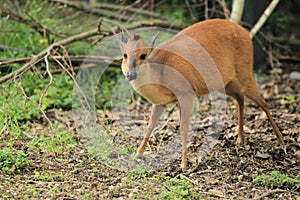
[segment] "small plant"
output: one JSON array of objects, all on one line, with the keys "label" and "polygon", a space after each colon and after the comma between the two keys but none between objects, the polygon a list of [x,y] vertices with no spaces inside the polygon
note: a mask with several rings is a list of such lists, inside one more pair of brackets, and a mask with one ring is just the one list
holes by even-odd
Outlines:
[{"label": "small plant", "polygon": [[12,149],[8,148],[3,148],[5,149],[0,150],[0,168],[4,173],[11,174],[16,172],[20,172],[21,169],[27,166],[28,166],[27,154],[22,150],[19,151],[15,153]]},{"label": "small plant", "polygon": [[132,180],[144,179],[148,176],[147,175],[151,174],[151,171],[150,170],[148,171],[145,170],[145,166],[143,165],[140,165],[136,166],[129,171],[127,173],[127,177],[128,179],[134,181]]},{"label": "small plant", "polygon": [[192,188],[191,187],[189,182],[182,176],[178,177],[180,178],[175,178],[165,177],[165,179],[167,179],[164,183],[164,187],[162,187],[160,197],[162,199],[172,199],[176,200],[188,198],[193,199],[198,199],[200,198],[196,191]]},{"label": "small plant", "polygon": [[266,25],[266,28],[271,31],[273,35],[278,36],[279,36],[283,35],[286,31],[286,29],[291,20],[289,16],[286,13],[277,11],[271,14]]},{"label": "small plant", "polygon": [[60,189],[59,188],[56,184],[55,186],[53,186],[52,190],[54,193],[58,193]]},{"label": "small plant", "polygon": [[99,168],[94,167],[92,170],[93,173],[99,173],[100,172]]},{"label": "small plant", "polygon": [[266,186],[272,188],[283,188],[300,189],[300,173],[294,178],[288,176],[288,175],[280,173],[279,171],[273,171],[269,174],[257,175],[253,175],[253,182],[255,183],[259,183],[264,186]]},{"label": "small plant", "polygon": [[295,96],[293,95],[283,95],[285,96],[281,96],[277,98],[279,99],[281,104],[284,105],[291,105],[293,102],[295,98]]},{"label": "small plant", "polygon": [[33,180],[51,181],[64,181],[65,179],[64,175],[62,173],[56,174],[51,174],[47,172],[34,172],[34,174],[30,176]]}]

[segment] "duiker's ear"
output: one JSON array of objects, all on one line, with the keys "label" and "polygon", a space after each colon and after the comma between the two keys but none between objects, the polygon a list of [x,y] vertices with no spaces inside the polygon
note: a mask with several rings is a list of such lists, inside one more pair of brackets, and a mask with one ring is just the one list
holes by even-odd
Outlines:
[{"label": "duiker's ear", "polygon": [[151,48],[153,49],[155,42],[159,33],[158,31],[151,39],[150,37],[150,39],[147,43],[150,47]]},{"label": "duiker's ear", "polygon": [[126,44],[128,40],[128,39],[123,32],[122,34],[121,32],[120,36],[120,40],[122,44]]}]

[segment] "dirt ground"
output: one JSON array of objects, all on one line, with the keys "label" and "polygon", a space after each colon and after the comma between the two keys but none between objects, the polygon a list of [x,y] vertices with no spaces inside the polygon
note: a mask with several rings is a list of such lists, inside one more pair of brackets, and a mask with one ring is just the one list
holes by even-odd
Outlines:
[{"label": "dirt ground", "polygon": [[[69,129],[78,143],[71,151],[57,155],[50,154],[43,152],[34,152],[28,151],[30,165],[19,174],[9,175],[0,172],[1,188],[1,199],[156,199],[160,199],[163,188],[170,191],[172,190],[171,186],[166,184],[169,178],[183,178],[188,184],[188,188],[194,193],[177,199],[192,199],[196,198],[207,199],[300,199],[300,191],[286,186],[278,187],[272,187],[253,182],[253,174],[262,175],[277,170],[295,179],[300,170],[300,80],[291,79],[287,73],[279,75],[266,76],[258,79],[260,89],[269,103],[274,118],[284,137],[285,147],[276,147],[276,138],[272,128],[262,110],[258,108],[256,104],[247,99],[245,113],[245,131],[246,143],[244,147],[237,147],[236,143],[237,133],[237,116],[236,103],[228,97],[225,113],[222,117],[221,125],[212,127],[212,103],[205,97],[200,99],[192,119],[188,152],[188,158],[189,170],[185,173],[180,172],[180,148],[175,145],[180,143],[178,120],[178,108],[170,106],[162,117],[161,122],[151,138],[146,150],[146,155],[163,153],[157,157],[151,160],[155,163],[148,162],[152,171],[145,173],[131,173],[119,167],[114,167],[107,163],[88,153],[86,142],[75,129],[71,111],[52,110],[48,111],[48,115],[60,122],[58,126],[62,128]],[[141,133],[146,125],[150,110],[150,105],[139,105],[136,109],[125,113],[115,113],[111,116],[107,110],[107,116],[111,118],[110,129],[116,144],[125,147],[130,147],[133,154],[141,140],[141,136],[133,135],[137,132]],[[57,177],[45,180],[32,176],[36,171],[55,174],[59,173],[63,174],[63,178]],[[48,129],[39,123],[30,128],[31,134]],[[103,123],[103,111],[99,111],[99,123]],[[212,141],[216,141],[216,145],[204,146]],[[25,148],[20,140],[20,149]],[[118,156],[110,158],[118,160]]]}]

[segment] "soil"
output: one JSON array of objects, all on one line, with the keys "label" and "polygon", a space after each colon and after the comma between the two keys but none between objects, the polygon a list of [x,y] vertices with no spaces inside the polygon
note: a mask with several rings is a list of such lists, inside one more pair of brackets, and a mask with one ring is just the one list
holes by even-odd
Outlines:
[{"label": "soil", "polygon": [[[30,165],[19,173],[11,175],[0,172],[0,191],[2,199],[21,199],[25,198],[34,199],[149,199],[158,198],[163,187],[168,189],[165,183],[166,178],[157,179],[157,176],[182,178],[189,183],[189,187],[193,189],[203,199],[300,199],[300,189],[291,188],[285,185],[272,187],[253,182],[254,174],[259,175],[268,174],[276,169],[294,179],[300,171],[300,80],[290,79],[288,72],[280,75],[269,75],[258,80],[260,89],[268,102],[273,116],[284,137],[284,146],[277,146],[274,132],[265,114],[255,103],[247,99],[245,103],[245,135],[246,141],[244,147],[238,147],[236,143],[237,133],[237,116],[236,103],[230,98],[226,99],[225,115],[220,108],[213,109],[214,103],[210,101],[208,97],[201,98],[195,108],[190,129],[190,138],[188,150],[188,171],[183,173],[180,169],[180,152],[181,154],[178,120],[178,108],[173,106],[168,107],[147,146],[145,156],[140,162],[146,165],[151,172],[137,174],[128,172],[130,166],[126,160],[126,155],[110,153],[109,158],[120,163],[115,165],[90,154],[87,145],[87,138],[83,137],[75,128],[71,111],[49,110],[46,115],[59,122],[58,127],[69,130],[78,143],[71,151],[57,155],[41,152],[27,151]],[[104,116],[104,111],[97,111],[99,124],[108,123],[109,133],[118,147],[125,147],[133,154],[138,146],[150,112],[150,105],[146,104],[140,105],[136,104],[134,110],[123,112],[112,112],[106,111]],[[36,171],[54,174],[62,173],[64,178],[55,177],[50,180],[36,179],[32,177]],[[55,134],[42,124],[38,122],[33,124],[28,134],[32,136],[42,131],[48,131],[48,135]],[[217,112],[222,113],[219,123],[213,123]],[[18,148],[22,150],[26,148],[21,141]],[[184,199],[193,199],[187,195]]]}]

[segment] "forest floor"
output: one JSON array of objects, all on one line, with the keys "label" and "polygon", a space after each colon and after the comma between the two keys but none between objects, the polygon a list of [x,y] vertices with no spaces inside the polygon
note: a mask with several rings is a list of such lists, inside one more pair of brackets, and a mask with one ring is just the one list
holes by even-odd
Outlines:
[{"label": "forest floor", "polygon": [[[50,110],[46,113],[53,121],[57,121],[56,126],[57,130],[66,130],[74,143],[65,142],[62,150],[53,151],[48,145],[54,133],[47,126],[41,119],[35,119],[26,134],[33,136],[45,132],[45,147],[41,147],[44,141],[37,141],[39,148],[28,148],[27,141],[21,140],[14,143],[16,148],[24,150],[28,155],[29,165],[18,173],[10,174],[0,172],[0,199],[7,199],[286,199],[300,199],[300,80],[291,79],[287,72],[280,75],[272,75],[259,81],[259,87],[269,103],[272,114],[284,138],[284,146],[276,147],[276,137],[271,126],[263,112],[254,102],[246,98],[245,119],[245,134],[246,142],[244,147],[237,147],[236,143],[237,133],[237,116],[236,103],[228,97],[225,115],[222,119],[221,126],[217,127],[219,133],[212,126],[212,103],[205,97],[199,100],[192,121],[190,129],[190,139],[188,151],[188,171],[184,173],[180,171],[180,139],[178,131],[178,109],[170,106],[162,117],[161,122],[151,138],[145,154],[150,156],[156,152],[163,152],[145,164],[150,167],[145,171],[139,169],[129,170],[122,164],[113,166],[113,162],[109,163],[89,153],[85,138],[76,131],[71,111]],[[134,132],[142,132],[146,124],[150,111],[150,105],[139,105],[137,109],[124,113],[110,113],[106,111],[106,116],[111,117],[109,129],[115,143],[124,147],[133,154],[141,141],[141,135],[136,136]],[[109,158],[120,161],[120,155],[108,155]],[[104,110],[99,112],[99,123],[101,123]],[[204,141],[210,144],[211,140],[217,142],[207,148]],[[6,143],[2,138],[1,143]]]}]

